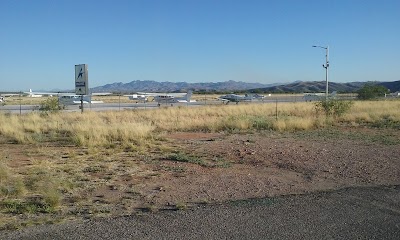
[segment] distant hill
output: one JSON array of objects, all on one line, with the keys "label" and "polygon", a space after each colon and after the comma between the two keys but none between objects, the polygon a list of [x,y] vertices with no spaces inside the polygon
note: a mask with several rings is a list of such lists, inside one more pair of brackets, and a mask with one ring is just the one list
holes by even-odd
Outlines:
[{"label": "distant hill", "polygon": [[123,93],[132,92],[183,92],[188,90],[199,91],[240,91],[257,88],[263,88],[273,86],[275,85],[273,84],[247,83],[245,82],[229,80],[230,81],[220,82],[197,83],[177,82],[158,82],[150,80],[137,80],[127,83],[117,83],[107,84],[103,86],[92,88],[92,92],[125,92]]},{"label": "distant hill", "polygon": [[[251,89],[250,92],[281,93],[302,93],[307,92],[312,93],[321,92],[325,92],[326,86],[326,81],[314,82],[304,82],[298,81],[293,83],[283,85],[279,85],[265,88]],[[357,82],[341,83],[329,82],[329,92],[336,91],[340,93],[348,93],[355,92],[361,88],[366,84],[381,85],[387,88],[392,92],[400,91],[400,81],[396,81],[392,82]]]},{"label": "distant hill", "polygon": [[[298,81],[286,84],[272,84],[250,83],[230,80],[223,82],[194,83],[180,82],[158,82],[150,80],[136,80],[128,83],[117,83],[107,84],[103,86],[96,87],[91,89],[92,92],[113,92],[118,93],[147,92],[184,92],[188,90],[198,91],[233,92],[246,92],[279,93],[284,93],[325,92],[325,81],[312,82],[308,81]],[[400,79],[399,81],[389,82],[357,82],[341,83],[329,82],[329,92],[336,91],[340,93],[344,93],[355,92],[361,88],[366,84],[372,84],[381,85],[387,88],[392,92],[400,91]]]},{"label": "distant hill", "polygon": [[390,90],[390,92],[395,92],[400,91],[400,80],[396,81],[390,82],[381,82],[377,84],[383,86]]},{"label": "distant hill", "polygon": [[[319,82],[296,82],[288,84],[269,87],[265,88],[257,89],[257,91],[265,92],[278,93],[280,92],[285,93],[290,93],[294,92],[298,93],[311,92],[309,93],[316,92],[325,92],[326,86],[326,81],[321,81]],[[364,86],[366,82],[359,82],[341,83],[329,82],[329,92],[335,91],[340,92],[354,92]]]}]

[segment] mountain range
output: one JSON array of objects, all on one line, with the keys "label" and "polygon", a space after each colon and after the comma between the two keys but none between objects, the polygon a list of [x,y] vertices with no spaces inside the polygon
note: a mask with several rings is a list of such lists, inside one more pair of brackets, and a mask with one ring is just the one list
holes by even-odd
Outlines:
[{"label": "mountain range", "polygon": [[245,91],[249,89],[253,89],[264,88],[274,86],[278,84],[245,83],[247,82],[235,81],[231,80],[223,82],[190,83],[184,82],[159,82],[151,80],[136,80],[128,83],[116,82],[118,83],[107,84],[103,86],[92,88],[92,92],[124,92],[122,93],[131,92],[184,92],[188,90],[199,91],[209,91],[207,92],[216,91],[220,92],[223,91]]},{"label": "mountain range", "polygon": [[[251,91],[267,92],[274,93],[302,93],[307,92],[311,93],[320,92],[325,92],[326,85],[326,81],[312,82],[305,82],[300,81],[288,84],[269,87],[252,90]],[[349,93],[356,92],[366,84],[383,86],[387,88],[392,92],[400,91],[400,79],[399,81],[389,82],[357,82],[341,83],[329,82],[329,92],[336,91],[340,93]]]},{"label": "mountain range", "polygon": [[[121,93],[144,92],[184,92],[191,90],[199,92],[203,91],[212,92],[252,92],[275,93],[293,93],[316,92],[324,92],[326,85],[325,81],[319,81],[315,82],[307,81],[298,81],[291,83],[282,84],[282,83],[267,84],[255,83],[250,83],[239,81],[235,81],[231,80],[223,82],[210,82],[198,83],[176,82],[159,82],[151,80],[137,80],[127,83],[119,82],[91,88],[92,92],[108,92]],[[400,80],[396,81],[390,82],[357,82],[341,83],[329,82],[329,91],[346,92],[355,92],[361,88],[366,84],[379,85],[386,87],[392,92],[400,91]]]}]

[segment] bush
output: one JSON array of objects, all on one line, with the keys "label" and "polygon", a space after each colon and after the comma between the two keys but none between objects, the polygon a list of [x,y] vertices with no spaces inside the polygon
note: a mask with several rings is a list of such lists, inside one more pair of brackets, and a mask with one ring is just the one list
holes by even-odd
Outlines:
[{"label": "bush", "polygon": [[332,99],[327,99],[329,100],[323,100],[316,103],[315,105],[317,113],[321,112],[325,113],[326,116],[333,116],[337,117],[342,115],[349,111],[353,104],[353,102],[351,101],[344,101]]},{"label": "bush", "polygon": [[41,102],[39,110],[43,111],[56,112],[64,108],[60,105],[57,97],[51,97]]}]

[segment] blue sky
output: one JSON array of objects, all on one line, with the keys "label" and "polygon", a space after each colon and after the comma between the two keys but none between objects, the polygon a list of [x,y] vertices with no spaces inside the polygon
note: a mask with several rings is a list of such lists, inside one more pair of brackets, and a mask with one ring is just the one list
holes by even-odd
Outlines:
[{"label": "blue sky", "polygon": [[101,0],[59,1],[27,0],[0,0],[0,91],[17,91],[31,88],[45,90],[74,88],[74,65],[86,63],[89,67],[89,86],[93,87],[116,82],[129,82],[135,80],[147,80],[181,82],[214,82],[230,80],[265,83],[286,83],[298,80],[309,81],[325,81],[325,69],[321,66],[325,61],[325,49],[311,47],[311,45],[330,46],[330,81],[339,82],[364,81],[391,81],[400,80],[400,0],[328,0],[322,1],[286,0],[126,0],[105,1]]}]

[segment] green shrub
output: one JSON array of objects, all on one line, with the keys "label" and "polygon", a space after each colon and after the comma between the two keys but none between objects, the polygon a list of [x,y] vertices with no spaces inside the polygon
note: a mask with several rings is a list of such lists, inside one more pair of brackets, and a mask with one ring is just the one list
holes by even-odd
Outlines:
[{"label": "green shrub", "polygon": [[272,124],[270,120],[265,117],[261,116],[255,116],[251,119],[253,123],[253,125],[252,127],[258,130],[272,129]]},{"label": "green shrub", "polygon": [[331,116],[338,117],[343,115],[344,114],[349,111],[353,104],[353,102],[351,101],[345,101],[333,99],[330,99],[326,100],[322,100],[318,102],[316,102],[315,106],[317,113],[322,112],[327,116]]},{"label": "green shrub", "polygon": [[63,109],[64,108],[60,105],[57,97],[51,97],[41,102],[39,110],[41,111],[52,112],[58,112],[58,111]]},{"label": "green shrub", "polygon": [[7,200],[0,201],[0,209],[2,212],[9,213],[19,214],[30,213],[49,213],[54,212],[54,208],[44,202],[37,199],[31,199],[27,201],[23,201],[18,199],[5,199]]}]

